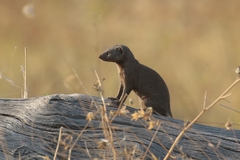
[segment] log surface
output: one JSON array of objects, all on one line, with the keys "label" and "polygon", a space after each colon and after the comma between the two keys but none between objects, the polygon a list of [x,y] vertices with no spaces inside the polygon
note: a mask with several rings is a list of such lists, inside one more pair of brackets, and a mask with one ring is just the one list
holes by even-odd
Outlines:
[{"label": "log surface", "polygon": [[[0,99],[0,139],[1,143],[0,152],[0,159],[42,159],[46,158],[53,159],[57,146],[60,128],[63,127],[61,140],[57,154],[57,159],[67,159],[69,156],[69,150],[76,141],[71,153],[71,159],[91,159],[95,158],[104,159],[113,159],[112,151],[105,139],[102,126],[100,112],[100,108],[102,104],[101,98],[78,94],[64,95],[55,95],[25,99]],[[156,133],[156,127],[150,130],[147,129],[148,125],[145,121],[140,119],[136,121],[131,120],[131,114],[137,110],[128,107],[130,114],[117,116],[111,124],[114,146],[117,155],[117,159],[154,159],[153,157],[159,159],[163,159],[175,139],[182,130],[184,123],[183,121],[156,115],[153,117],[161,121],[161,126]],[[187,131],[176,146],[171,156],[177,159],[239,159],[240,155],[240,131],[236,130],[229,130],[196,124],[192,128]],[[117,110],[117,108],[110,100],[106,99],[108,115],[111,110]],[[86,120],[86,114],[93,111],[94,117],[92,121]],[[152,140],[155,132],[157,136]],[[76,140],[79,135],[79,139]]]}]

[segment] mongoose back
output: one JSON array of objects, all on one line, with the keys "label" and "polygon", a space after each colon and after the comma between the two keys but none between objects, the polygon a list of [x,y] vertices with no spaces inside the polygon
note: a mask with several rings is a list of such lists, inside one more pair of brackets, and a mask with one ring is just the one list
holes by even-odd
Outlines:
[{"label": "mongoose back", "polygon": [[102,53],[99,57],[101,60],[109,62],[114,62],[117,64],[121,83],[116,99],[120,102],[124,102],[127,98],[125,94],[129,95],[132,90],[139,96],[143,103],[147,107],[152,107],[154,111],[155,111],[164,116],[172,117],[170,106],[170,98],[168,89],[164,81],[157,72],[150,68],[144,65],[139,63],[135,58],[133,54],[127,46],[123,45],[115,45]]}]

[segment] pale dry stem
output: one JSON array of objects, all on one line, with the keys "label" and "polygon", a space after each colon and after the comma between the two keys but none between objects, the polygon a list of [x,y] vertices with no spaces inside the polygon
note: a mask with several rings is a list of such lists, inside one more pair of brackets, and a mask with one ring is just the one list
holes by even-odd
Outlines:
[{"label": "pale dry stem", "polygon": [[203,107],[203,111],[206,107],[206,103],[207,97],[207,91],[205,91],[204,100]]},{"label": "pale dry stem", "polygon": [[[105,138],[109,140],[110,147],[112,150],[113,155],[113,159],[117,159],[117,155],[114,147],[113,140],[113,136],[111,128],[109,119],[107,115],[106,107],[106,103],[105,103],[102,91],[102,86],[101,81],[95,69],[94,71],[97,78],[98,83],[100,88],[99,92],[101,99],[103,103],[103,107],[101,107],[102,109],[101,108],[102,113],[101,111],[102,125],[103,129]],[[107,129],[108,127],[108,131]]]},{"label": "pale dry stem", "polygon": [[152,144],[153,140],[154,140],[159,129],[161,125],[161,123],[159,123],[159,124],[150,142],[147,148],[145,153],[144,154],[143,158],[141,159],[145,159],[146,156],[148,151],[149,151],[149,149]]},{"label": "pale dry stem", "polygon": [[231,94],[225,94],[234,87],[240,80],[240,78],[239,78],[233,82],[217,99],[211,103],[208,107],[204,108],[203,109],[195,118],[193,121],[184,127],[184,129],[183,129],[175,140],[165,157],[164,160],[167,160],[170,156],[174,148],[177,144],[185,132],[200,118],[203,114],[203,113],[211,108],[220,100],[225,98]]},{"label": "pale dry stem", "polygon": [[28,98],[27,85],[27,47],[24,48],[25,57],[25,61],[24,74],[24,91],[23,98]]},{"label": "pale dry stem", "polygon": [[85,130],[91,121],[88,121],[84,128],[82,130],[78,135],[78,136],[69,150],[68,160],[71,160],[71,154],[72,150],[81,136],[82,134]]},{"label": "pale dry stem", "polygon": [[7,147],[3,145],[5,145],[6,144],[1,143],[1,147],[4,154],[5,160],[8,160],[8,157],[6,153],[9,153],[7,151]]},{"label": "pale dry stem", "polygon": [[58,141],[57,146],[55,152],[53,160],[56,160],[57,155],[60,143],[61,142],[62,132],[63,127],[60,127]]},{"label": "pale dry stem", "polygon": [[123,104],[123,100],[129,95],[126,93],[125,92],[124,96],[121,101],[118,107],[118,109],[114,116],[110,121],[111,124],[112,122],[116,117],[119,113],[120,114],[121,109]]}]

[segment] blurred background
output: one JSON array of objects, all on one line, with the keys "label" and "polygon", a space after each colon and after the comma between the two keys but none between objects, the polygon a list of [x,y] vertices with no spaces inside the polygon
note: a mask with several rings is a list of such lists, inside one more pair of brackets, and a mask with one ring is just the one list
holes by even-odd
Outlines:
[{"label": "blurred background", "polygon": [[[137,59],[142,63],[157,71],[163,78],[168,85],[171,97],[171,108],[174,118],[191,121],[203,108],[204,96],[207,90],[206,106],[214,101],[237,77],[235,70],[240,63],[240,1],[229,1],[217,0],[187,1],[161,0],[143,1],[135,0],[129,1],[113,0],[79,0],[37,1],[23,0],[19,1],[9,0],[0,0],[0,74],[0,98],[22,98],[24,78],[20,67],[24,65],[24,47],[27,47],[28,59],[27,74],[29,97],[34,97],[55,94],[65,94],[78,93],[99,96],[98,92],[93,89],[93,85],[97,82],[94,70],[98,72],[100,78],[104,78],[103,87],[105,97],[113,96],[117,94],[119,83],[117,71],[115,64],[101,61],[98,57],[104,50],[116,44],[125,44],[131,49]],[[239,128],[240,114],[223,106],[227,106],[240,111],[240,87],[240,83],[231,90],[231,96],[219,102],[199,119],[200,124],[222,127],[229,121],[233,128]],[[129,98],[134,99],[133,107],[139,108],[139,98],[132,92],[125,104],[130,105]],[[77,73],[82,83],[75,78],[73,70]]]}]

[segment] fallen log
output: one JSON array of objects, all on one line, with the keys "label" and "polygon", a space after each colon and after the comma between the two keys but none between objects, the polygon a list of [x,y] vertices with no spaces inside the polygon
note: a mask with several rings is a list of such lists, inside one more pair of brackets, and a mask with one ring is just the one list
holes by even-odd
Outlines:
[{"label": "fallen log", "polygon": [[[101,98],[87,95],[76,94],[66,95],[56,95],[24,99],[0,99],[0,139],[1,143],[0,152],[0,159],[53,159],[55,155],[55,159],[92,159],[96,158],[103,159],[138,159],[163,159],[175,139],[184,127],[184,122],[182,121],[153,114],[152,118],[155,120],[160,120],[161,124],[156,126],[152,129],[147,129],[149,125],[146,120],[141,118],[135,121],[131,119],[131,114],[137,110],[127,106],[128,113],[125,115],[117,115],[109,125],[111,129],[104,127],[103,116],[101,109],[103,105]],[[240,131],[236,130],[229,130],[196,124],[185,133],[172,153],[172,158],[177,159],[239,159],[240,155]],[[109,99],[104,99],[107,106],[107,114],[110,119],[114,117],[109,113],[117,110],[117,106],[113,105]],[[92,112],[92,114],[87,113]]]}]

